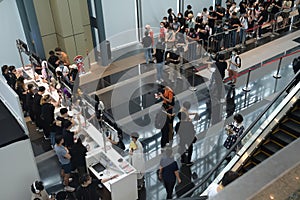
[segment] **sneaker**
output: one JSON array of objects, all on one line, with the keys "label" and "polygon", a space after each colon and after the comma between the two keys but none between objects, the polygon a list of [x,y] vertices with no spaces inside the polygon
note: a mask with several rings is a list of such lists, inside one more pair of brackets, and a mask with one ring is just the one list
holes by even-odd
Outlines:
[{"label": "sneaker", "polygon": [[186,164],[188,166],[192,166],[194,163],[195,162],[190,162]]},{"label": "sneaker", "polygon": [[156,80],[156,83],[160,84],[161,82],[162,81]]},{"label": "sneaker", "polygon": [[159,80],[162,82],[164,82],[164,80],[162,79]]},{"label": "sneaker", "polygon": [[224,98],[221,98],[220,101],[220,103],[225,103],[226,102]]},{"label": "sneaker", "polygon": [[43,132],[43,129],[38,129],[38,130],[40,133]]},{"label": "sneaker", "polygon": [[51,139],[49,138],[44,135],[44,139],[47,140]]},{"label": "sneaker", "polygon": [[39,128],[36,128],[36,131],[39,131]]},{"label": "sneaker", "polygon": [[70,183],[71,182],[73,181],[73,178],[70,178],[68,179]]},{"label": "sneaker", "polygon": [[180,76],[176,77],[179,79],[182,79],[182,77]]},{"label": "sneaker", "polygon": [[263,38],[258,36],[257,39],[258,40],[262,39]]},{"label": "sneaker", "polygon": [[70,192],[74,192],[75,190],[75,188],[69,186],[65,186],[64,189],[65,191]]}]

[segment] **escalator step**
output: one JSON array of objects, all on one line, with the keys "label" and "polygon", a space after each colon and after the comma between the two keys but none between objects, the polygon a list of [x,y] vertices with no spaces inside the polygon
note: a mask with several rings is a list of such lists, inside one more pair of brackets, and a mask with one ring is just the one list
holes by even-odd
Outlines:
[{"label": "escalator step", "polygon": [[266,142],[268,143],[262,145],[261,148],[271,155],[282,149],[282,147],[275,143],[271,141]]},{"label": "escalator step", "polygon": [[288,119],[288,120],[282,123],[281,126],[282,128],[288,132],[289,132],[297,137],[300,137],[300,124],[298,124],[290,119]]},{"label": "escalator step", "polygon": [[267,154],[262,151],[259,151],[259,152],[255,154],[252,158],[254,162],[259,163],[263,162],[263,161],[269,157]]},{"label": "escalator step", "polygon": [[252,162],[248,162],[243,168],[242,170],[244,174],[245,173],[247,172],[256,166],[256,164]]},{"label": "escalator step", "polygon": [[297,121],[300,122],[300,109],[298,109],[294,111],[289,114],[291,117],[292,118]]},{"label": "escalator step", "polygon": [[278,142],[284,146],[285,146],[294,141],[296,138],[286,133],[281,130],[279,130],[277,131],[271,134],[273,135],[271,135],[272,139],[273,139]]}]

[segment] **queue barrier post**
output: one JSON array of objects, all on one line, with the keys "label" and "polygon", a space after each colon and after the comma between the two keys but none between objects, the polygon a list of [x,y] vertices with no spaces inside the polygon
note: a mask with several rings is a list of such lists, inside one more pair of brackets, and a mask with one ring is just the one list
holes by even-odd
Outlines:
[{"label": "queue barrier post", "polygon": [[251,74],[252,69],[250,68],[248,72],[246,83],[245,87],[242,89],[243,91],[247,93],[247,92],[251,91],[250,87],[249,86],[250,72]]},{"label": "queue barrier post", "polygon": [[277,69],[276,74],[275,74],[272,76],[276,79],[280,79],[281,77],[280,73],[279,75],[282,59],[284,57],[281,57],[279,61]]}]

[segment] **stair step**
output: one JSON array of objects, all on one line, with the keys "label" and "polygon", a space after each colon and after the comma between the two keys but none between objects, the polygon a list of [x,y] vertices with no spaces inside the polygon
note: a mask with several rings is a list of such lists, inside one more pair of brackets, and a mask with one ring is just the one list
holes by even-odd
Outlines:
[{"label": "stair step", "polygon": [[289,114],[291,118],[292,118],[300,123],[300,109],[296,109],[298,110],[293,111]]},{"label": "stair step", "polygon": [[252,158],[254,162],[259,163],[260,163],[267,159],[268,158],[270,157],[266,154],[266,153],[261,150],[259,152],[255,154]]},{"label": "stair step", "polygon": [[298,124],[290,119],[288,119],[288,120],[282,123],[281,124],[281,128],[287,131],[293,135],[297,136],[295,137],[300,137],[300,124]]},{"label": "stair step", "polygon": [[268,141],[268,142],[262,145],[261,148],[265,151],[271,155],[272,155],[283,148],[284,147],[280,146],[277,144],[271,141]]},{"label": "stair step", "polygon": [[294,141],[296,138],[290,135],[279,129],[278,131],[272,133],[271,135],[272,139],[276,140],[278,142],[284,146],[285,146]]}]

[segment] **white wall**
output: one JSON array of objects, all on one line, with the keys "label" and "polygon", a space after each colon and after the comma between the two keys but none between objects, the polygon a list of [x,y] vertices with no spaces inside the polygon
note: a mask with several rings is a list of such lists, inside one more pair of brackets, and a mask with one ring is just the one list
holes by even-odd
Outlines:
[{"label": "white wall", "polygon": [[104,15],[104,21],[106,33],[106,37],[111,43],[111,47],[113,48],[137,41],[136,22],[136,17],[135,8],[136,10],[135,0],[103,0],[102,3]]},{"label": "white wall", "polygon": [[1,187],[0,188],[1,199],[5,200],[30,199],[31,197],[31,192],[30,187],[34,180],[38,180],[39,178],[37,167],[34,158],[31,146],[29,139],[24,141],[20,141],[4,147],[0,149],[1,166],[0,175],[1,178],[0,183]]},{"label": "white wall", "polygon": [[153,27],[159,27],[161,21],[164,16],[168,16],[167,11],[170,8],[172,8],[175,14],[177,15],[178,12],[177,7],[177,0],[150,0],[146,1],[141,1],[142,5],[142,17],[143,27],[147,24],[151,25]]},{"label": "white wall", "polygon": [[[16,39],[20,39],[26,42],[25,36],[22,25],[17,6],[15,0],[4,0],[0,2],[0,25],[1,29],[0,34],[0,42],[1,46],[0,51],[0,67],[5,64],[11,65],[15,65],[17,67],[21,67],[21,63],[16,45]],[[25,60],[28,62],[27,58]],[[25,62],[25,64],[29,64],[27,63]]]}]

